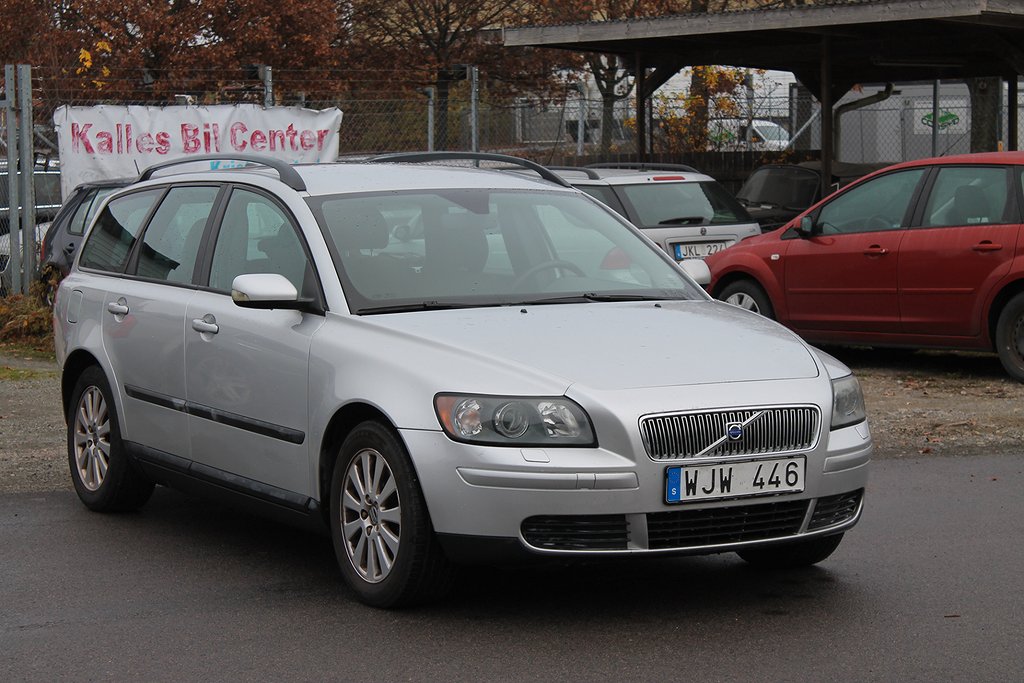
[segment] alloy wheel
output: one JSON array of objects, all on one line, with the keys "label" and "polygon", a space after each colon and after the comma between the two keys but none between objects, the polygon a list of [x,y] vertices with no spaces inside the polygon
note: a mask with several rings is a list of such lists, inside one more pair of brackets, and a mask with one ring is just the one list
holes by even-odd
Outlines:
[{"label": "alloy wheel", "polygon": [[760,313],[760,310],[755,298],[746,293],[738,292],[729,296],[724,300],[728,303],[755,313]]},{"label": "alloy wheel", "polygon": [[341,509],[341,525],[348,559],[360,578],[370,583],[377,583],[385,579],[391,571],[398,555],[401,531],[401,510],[397,484],[393,472],[382,454],[374,448],[360,450],[351,461],[345,475]]},{"label": "alloy wheel", "polygon": [[78,475],[81,482],[89,491],[97,491],[102,485],[110,465],[110,435],[111,427],[109,410],[101,390],[95,386],[90,386],[81,396],[76,413],[74,429],[74,452]]}]

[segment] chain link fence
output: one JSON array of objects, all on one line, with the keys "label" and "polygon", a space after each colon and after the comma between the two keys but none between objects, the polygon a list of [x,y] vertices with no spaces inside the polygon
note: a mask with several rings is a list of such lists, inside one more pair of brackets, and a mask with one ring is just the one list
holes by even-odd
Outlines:
[{"label": "chain link fence", "polygon": [[[102,54],[63,65],[41,65],[32,68],[33,138],[37,171],[43,184],[60,164],[52,115],[58,107],[102,105],[197,106],[244,103],[317,109],[337,107],[343,112],[338,153],[344,158],[391,152],[431,149],[472,149],[513,154],[550,164],[576,164],[612,160],[635,160],[637,126],[635,100],[632,96],[609,102],[586,96],[574,86],[544,97],[499,95],[484,85],[477,93],[468,79],[450,82],[444,93],[430,85],[431,72],[362,72],[291,70],[255,66],[231,70],[198,70],[172,73],[104,67]],[[786,94],[768,96],[741,89],[726,108],[714,103],[698,103],[699,135],[679,136],[694,119],[692,109],[660,105],[658,95],[648,109],[651,159],[687,163],[700,167],[734,190],[754,166],[771,161],[814,158],[820,149],[820,107],[807,91],[795,84]],[[845,106],[872,93],[850,93],[837,104],[838,161],[872,163],[893,162],[969,151],[971,111],[966,85],[949,82],[940,88],[939,119],[933,123],[932,83],[903,85],[889,96],[859,109]],[[9,250],[6,225],[7,185],[0,182],[0,265],[4,264]],[[41,221],[51,216],[59,204],[50,188],[37,185],[36,200]],[[7,129],[4,110],[0,108],[0,181],[6,172]],[[1006,139],[1008,109],[1004,99],[999,139]],[[932,125],[939,126],[933,146]],[[677,94],[662,99],[678,103]],[[7,93],[6,84],[0,81],[0,92]]]}]

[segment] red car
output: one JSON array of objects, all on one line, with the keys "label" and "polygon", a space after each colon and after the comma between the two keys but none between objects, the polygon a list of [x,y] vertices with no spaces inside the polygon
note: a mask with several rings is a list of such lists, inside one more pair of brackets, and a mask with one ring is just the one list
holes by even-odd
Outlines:
[{"label": "red car", "polygon": [[713,275],[708,290],[717,298],[776,319],[812,342],[996,351],[1009,375],[1024,382],[1024,159],[1024,152],[1001,152],[926,159],[893,165],[870,175],[817,203],[778,230],[748,239],[705,260]]}]

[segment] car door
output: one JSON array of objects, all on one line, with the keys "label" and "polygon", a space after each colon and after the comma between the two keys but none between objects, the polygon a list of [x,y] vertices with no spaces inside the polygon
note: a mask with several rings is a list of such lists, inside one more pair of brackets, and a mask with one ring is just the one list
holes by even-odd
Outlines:
[{"label": "car door", "polygon": [[288,278],[299,292],[309,292],[319,300],[319,285],[304,243],[289,212],[273,198],[257,190],[235,186],[229,195],[208,266],[208,285],[189,302],[185,326],[185,352],[187,395],[190,407],[189,430],[194,461],[219,472],[206,473],[223,480],[225,472],[245,489],[269,491],[272,498],[280,499],[283,491],[308,495],[312,492],[308,450],[315,447],[308,441],[308,361],[311,338],[324,322],[324,316],[292,310],[257,310],[235,306],[230,294],[235,276],[248,273],[278,273]]},{"label": "car door", "polygon": [[815,212],[813,235],[793,240],[787,251],[784,267],[784,288],[790,323],[795,329],[882,333],[895,333],[901,329],[898,296],[898,252],[910,215],[914,199],[925,173],[923,167],[890,173],[868,180],[840,194]]},{"label": "car door", "polygon": [[[183,330],[187,304],[196,291],[192,281],[203,232],[218,192],[217,186],[183,186],[165,190],[161,188],[124,196],[111,201],[102,213],[85,246],[80,265],[88,270],[104,263],[124,263],[124,276],[111,280],[106,293],[102,327],[103,342],[116,382],[125,396],[121,424],[122,438],[162,452],[187,457],[189,447],[185,401],[184,343]],[[135,237],[146,213],[153,213],[138,244]],[[149,211],[160,197],[156,211]]]},{"label": "car door", "polygon": [[1013,179],[1007,167],[975,165],[938,168],[923,207],[918,225],[908,231],[900,247],[899,296],[903,330],[911,334],[975,337],[982,333],[984,321],[984,300],[998,280],[1008,272],[1016,251],[1020,216],[1014,200]]}]

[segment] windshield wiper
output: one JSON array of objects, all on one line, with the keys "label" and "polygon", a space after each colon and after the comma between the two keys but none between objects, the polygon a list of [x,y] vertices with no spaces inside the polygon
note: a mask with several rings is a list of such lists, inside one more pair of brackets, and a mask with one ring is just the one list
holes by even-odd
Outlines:
[{"label": "windshield wiper", "polygon": [[623,294],[601,293],[576,293],[568,295],[516,302],[509,305],[540,305],[566,303],[609,302],[652,301],[670,300],[674,297],[646,294]]},{"label": "windshield wiper", "polygon": [[659,222],[659,225],[697,224],[704,222],[705,218],[702,216],[689,216],[687,217],[678,217],[666,219]]},{"label": "windshield wiper", "polygon": [[477,303],[424,301],[410,303],[373,307],[367,307],[356,309],[354,312],[359,315],[370,314],[381,314],[407,312],[445,310],[472,308],[492,306],[499,305],[492,303],[487,303],[483,304]]}]

